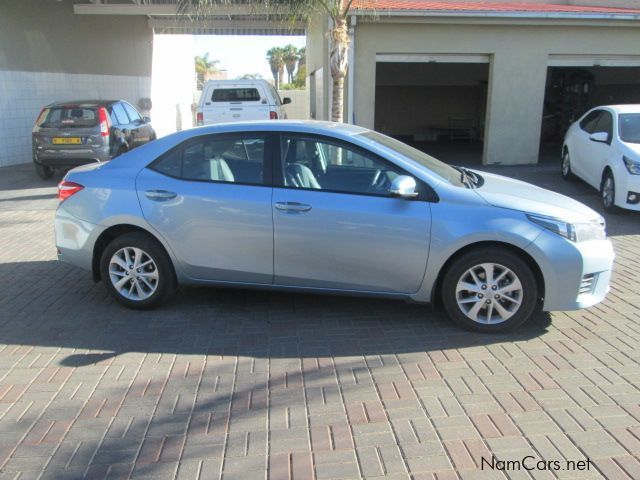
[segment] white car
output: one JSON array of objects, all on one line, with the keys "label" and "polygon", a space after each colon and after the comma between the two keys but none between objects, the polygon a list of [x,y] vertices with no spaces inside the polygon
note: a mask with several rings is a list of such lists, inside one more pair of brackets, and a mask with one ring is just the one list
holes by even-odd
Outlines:
[{"label": "white car", "polygon": [[205,83],[196,113],[197,126],[199,126],[230,122],[245,121],[275,120],[287,118],[282,106],[291,102],[290,98],[281,99],[276,89],[266,80],[259,79],[255,80],[210,80]]},{"label": "white car", "polygon": [[575,175],[600,191],[603,208],[610,213],[620,208],[640,211],[640,105],[618,105],[595,107],[570,126],[565,136],[562,153],[561,171],[564,179],[571,180]]}]

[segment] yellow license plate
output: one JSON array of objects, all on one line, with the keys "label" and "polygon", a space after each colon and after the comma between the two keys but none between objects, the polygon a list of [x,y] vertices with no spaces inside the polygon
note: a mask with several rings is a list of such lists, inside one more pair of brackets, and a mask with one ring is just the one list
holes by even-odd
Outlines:
[{"label": "yellow license plate", "polygon": [[55,144],[81,144],[81,138],[77,137],[58,137],[52,139],[52,143]]}]

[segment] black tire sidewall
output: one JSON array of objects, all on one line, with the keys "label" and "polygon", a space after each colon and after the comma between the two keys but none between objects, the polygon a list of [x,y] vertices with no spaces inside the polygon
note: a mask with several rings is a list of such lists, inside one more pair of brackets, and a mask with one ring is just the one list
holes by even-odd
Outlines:
[{"label": "black tire sidewall", "polygon": [[[568,151],[567,151],[562,155],[561,160],[561,174],[564,180],[570,181],[574,179],[574,176],[571,169],[570,156],[570,155]],[[565,156],[566,157],[568,157],[569,161],[568,171],[566,175],[564,173],[564,168],[563,170]]]},{"label": "black tire sidewall", "polygon": [[50,179],[54,174],[54,169],[51,167],[47,166],[34,162],[34,164],[36,172],[40,178],[46,180],[46,179]]},{"label": "black tire sidewall", "polygon": [[[493,248],[480,249],[468,252],[456,259],[449,267],[443,278],[442,287],[442,299],[445,310],[452,320],[466,329],[488,333],[508,331],[518,326],[530,318],[534,311],[538,300],[538,290],[535,277],[531,269],[526,262],[513,252],[491,247]],[[456,300],[456,286],[460,278],[468,269],[482,263],[493,263],[502,265],[513,271],[518,277],[523,287],[523,300],[519,310],[510,318],[502,323],[494,324],[481,324],[473,321],[462,312]]]},{"label": "black tire sidewall", "polygon": [[[616,213],[620,210],[615,204],[616,187],[615,180],[611,172],[607,171],[604,175],[601,183],[600,194],[600,198],[602,207],[606,212],[611,213]],[[611,206],[606,206],[604,202],[603,191],[604,193],[604,187],[605,183],[608,178],[611,178],[612,183],[613,187],[613,197]]]},{"label": "black tire sidewall", "polygon": [[[162,246],[156,240],[145,234],[135,232],[121,235],[110,242],[104,250],[100,260],[100,271],[101,277],[109,293],[119,302],[129,308],[136,309],[152,309],[158,307],[172,296],[176,289],[176,282],[175,273],[170,259]],[[109,275],[109,263],[114,253],[125,247],[133,247],[142,249],[154,260],[159,274],[158,286],[154,294],[145,300],[135,301],[122,297],[112,284]]]}]

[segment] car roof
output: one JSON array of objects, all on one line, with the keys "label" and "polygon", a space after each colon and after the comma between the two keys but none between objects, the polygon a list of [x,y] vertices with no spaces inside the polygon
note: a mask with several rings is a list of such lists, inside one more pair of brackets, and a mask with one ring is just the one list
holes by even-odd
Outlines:
[{"label": "car roof", "polygon": [[593,109],[602,108],[606,108],[611,110],[618,114],[629,113],[640,113],[640,104],[618,104],[616,105],[604,105],[596,107]]},{"label": "car roof", "polygon": [[47,108],[56,107],[76,107],[80,106],[87,107],[92,107],[107,106],[122,100],[71,100],[73,101],[68,101],[54,102],[48,105],[47,104]]},{"label": "car roof", "polygon": [[360,134],[368,131],[368,129],[352,124],[340,123],[328,121],[308,120],[264,120],[260,121],[247,121],[223,123],[194,128],[186,130],[192,134],[218,133],[229,132],[239,132],[249,130],[279,131],[283,130],[292,131],[296,131],[321,134],[333,132],[348,136]]}]

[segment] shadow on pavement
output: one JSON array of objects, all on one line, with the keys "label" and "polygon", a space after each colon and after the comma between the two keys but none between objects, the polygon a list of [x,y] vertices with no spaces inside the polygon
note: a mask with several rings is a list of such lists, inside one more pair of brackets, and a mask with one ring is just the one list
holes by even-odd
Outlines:
[{"label": "shadow on pavement", "polygon": [[391,354],[460,348],[516,340],[526,340],[544,334],[550,323],[550,315],[541,313],[512,333],[492,335],[467,332],[452,324],[442,312],[434,312],[427,306],[388,300],[284,293],[218,288],[183,288],[171,302],[156,311],[132,311],[121,306],[110,298],[102,284],[94,284],[88,273],[55,261],[0,263],[0,343],[9,344],[51,346],[72,349],[92,349],[93,353],[71,354],[61,364],[75,367],[99,362],[125,352],[143,352],[222,355],[285,358]]}]

